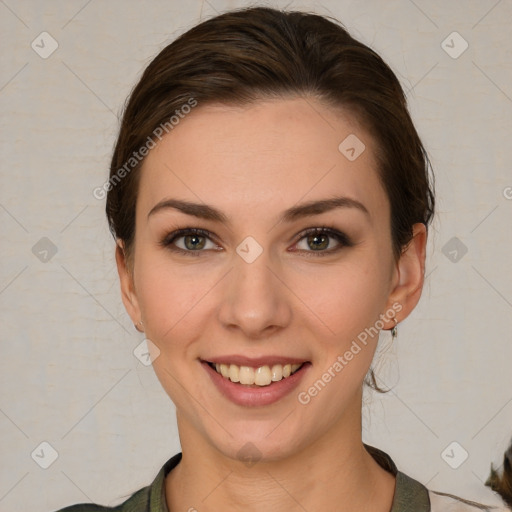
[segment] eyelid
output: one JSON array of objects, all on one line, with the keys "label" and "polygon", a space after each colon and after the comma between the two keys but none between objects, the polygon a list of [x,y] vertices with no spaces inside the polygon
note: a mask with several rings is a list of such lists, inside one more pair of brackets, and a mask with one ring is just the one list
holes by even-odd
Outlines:
[{"label": "eyelid", "polygon": [[[294,237],[295,241],[293,246],[309,235],[314,234],[326,234],[337,241],[338,245],[334,248],[321,251],[306,250],[300,249],[292,252],[297,252],[310,253],[314,256],[319,256],[333,254],[345,247],[349,247],[355,245],[345,233],[334,227],[322,225],[304,229]],[[173,245],[176,240],[192,234],[202,236],[219,245],[216,236],[208,230],[200,228],[188,227],[175,230],[165,236],[158,245],[176,252],[184,253],[188,255],[199,256],[200,253],[218,249],[200,250],[194,251],[180,248]]]},{"label": "eyelid", "polygon": [[326,256],[334,254],[338,252],[345,247],[352,247],[354,244],[348,235],[334,227],[323,225],[318,227],[308,228],[302,231],[297,235],[295,245],[296,245],[303,239],[310,235],[319,234],[325,234],[337,241],[338,245],[333,248],[319,251],[299,249],[293,252],[302,252],[314,257],[317,256]]},{"label": "eyelid", "polygon": [[352,245],[350,238],[345,233],[334,227],[329,226],[325,225],[322,225],[317,227],[307,228],[303,230],[295,236],[298,242],[299,241],[306,236],[313,234],[320,233],[325,233],[332,236],[334,238],[340,238],[342,243],[345,245]]},{"label": "eyelid", "polygon": [[159,241],[159,245],[164,248],[171,250],[171,251],[189,255],[198,256],[203,252],[207,252],[202,250],[196,251],[186,250],[174,245],[174,243],[177,239],[182,238],[188,235],[198,235],[204,237],[217,244],[215,235],[207,230],[200,228],[187,227],[187,228],[176,229],[164,236],[162,240]]}]

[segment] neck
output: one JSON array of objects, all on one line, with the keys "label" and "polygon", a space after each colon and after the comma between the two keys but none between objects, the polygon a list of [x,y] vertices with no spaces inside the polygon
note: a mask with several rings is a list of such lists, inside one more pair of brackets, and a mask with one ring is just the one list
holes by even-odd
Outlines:
[{"label": "neck", "polygon": [[243,510],[249,512],[264,510],[270,512],[286,510],[311,512],[329,510],[360,512],[390,512],[395,486],[395,477],[381,467],[365,449],[361,437],[361,419],[360,411],[354,425],[349,425],[346,420],[305,448],[296,450],[292,455],[282,459],[269,461],[261,460],[251,465],[226,457],[206,442],[204,438],[178,418],[182,448],[182,461],[166,477],[166,500],[170,511],[179,510],[196,510],[200,512]]}]

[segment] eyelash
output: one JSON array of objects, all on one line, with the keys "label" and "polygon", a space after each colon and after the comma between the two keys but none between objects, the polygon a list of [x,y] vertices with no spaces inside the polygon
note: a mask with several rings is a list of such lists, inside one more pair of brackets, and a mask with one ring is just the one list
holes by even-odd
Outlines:
[{"label": "eyelash", "polygon": [[[344,247],[350,247],[354,245],[348,236],[335,228],[328,226],[309,228],[298,234],[298,238],[294,245],[298,243],[304,238],[310,235],[322,234],[326,234],[335,239],[340,244],[333,249],[321,251],[310,251],[298,250],[298,252],[312,253],[307,256],[318,257],[326,256],[337,252]],[[165,236],[160,243],[161,246],[178,253],[199,257],[201,253],[206,250],[196,250],[198,251],[185,250],[172,245],[178,239],[188,235],[197,235],[208,238],[213,242],[212,238],[215,238],[212,233],[206,230],[198,228],[184,228],[172,232]]]}]

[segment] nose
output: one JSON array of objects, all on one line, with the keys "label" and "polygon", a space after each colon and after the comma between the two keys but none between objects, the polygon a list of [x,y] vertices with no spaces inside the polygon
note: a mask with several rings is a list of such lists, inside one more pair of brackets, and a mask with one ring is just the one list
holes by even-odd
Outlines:
[{"label": "nose", "polygon": [[261,339],[289,325],[292,315],[290,292],[283,283],[283,278],[279,269],[279,264],[272,265],[272,260],[264,249],[261,254],[253,261],[237,254],[234,255],[234,267],[225,280],[222,292],[222,302],[218,312],[219,320],[225,328],[232,330],[239,330],[245,338],[255,340]]}]

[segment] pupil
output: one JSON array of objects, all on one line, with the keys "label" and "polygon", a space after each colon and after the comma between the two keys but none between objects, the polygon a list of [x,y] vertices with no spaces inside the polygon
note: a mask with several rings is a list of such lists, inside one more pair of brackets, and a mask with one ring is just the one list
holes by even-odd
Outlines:
[{"label": "pupil", "polygon": [[[204,237],[202,237],[195,235],[189,235],[185,237],[185,244],[188,249],[196,249],[204,247],[204,239],[201,243],[200,239]],[[193,241],[194,242],[190,243],[189,243],[192,239]]]},{"label": "pupil", "polygon": [[[311,247],[315,250],[319,249],[323,249],[327,248],[328,244],[328,237],[325,235],[313,235],[309,237],[309,241],[314,243],[315,245]],[[322,240],[324,241],[319,243],[321,244],[316,244],[321,240]]]}]

